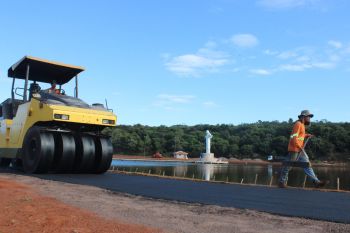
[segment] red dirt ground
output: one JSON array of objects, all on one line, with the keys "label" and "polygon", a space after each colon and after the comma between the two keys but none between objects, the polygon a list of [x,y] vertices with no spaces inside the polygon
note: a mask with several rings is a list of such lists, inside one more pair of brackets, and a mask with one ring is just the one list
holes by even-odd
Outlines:
[{"label": "red dirt ground", "polygon": [[11,180],[4,179],[0,179],[0,232],[45,232],[52,233],[56,232],[79,233],[101,232],[132,233],[153,233],[162,231],[139,225],[133,225],[112,220],[103,219],[95,214],[87,211],[64,204],[55,199],[40,195],[28,186]]}]

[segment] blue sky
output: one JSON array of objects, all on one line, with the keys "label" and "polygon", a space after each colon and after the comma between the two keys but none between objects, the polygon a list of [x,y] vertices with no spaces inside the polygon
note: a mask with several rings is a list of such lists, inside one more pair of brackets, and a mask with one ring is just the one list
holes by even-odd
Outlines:
[{"label": "blue sky", "polygon": [[[349,100],[350,74],[350,17],[348,12],[350,2],[343,0],[254,0],[249,1],[227,0],[190,0],[164,1],[158,0],[138,1],[134,0],[124,1],[53,1],[1,1],[0,16],[0,99],[9,98],[11,82],[7,77],[7,69],[24,55],[29,55],[86,67],[86,71],[80,75],[80,97],[89,103],[104,102],[105,97],[120,119],[118,124],[172,125],[177,124],[237,124],[264,121],[295,119],[302,109],[310,109],[315,115],[315,120],[325,119],[336,122],[348,122],[350,118]],[[72,85],[66,85],[66,93],[73,93]]]}]

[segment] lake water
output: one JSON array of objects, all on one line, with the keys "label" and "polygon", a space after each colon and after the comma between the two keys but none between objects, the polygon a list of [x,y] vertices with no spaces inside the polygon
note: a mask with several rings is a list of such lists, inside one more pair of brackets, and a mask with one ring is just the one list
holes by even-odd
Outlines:
[{"label": "lake water", "polygon": [[[179,162],[138,161],[132,160],[113,160],[112,165],[115,169],[136,172],[134,171],[155,174],[169,176],[185,177],[192,178],[192,177],[209,181],[227,181],[240,183],[243,178],[243,183],[254,183],[257,174],[257,184],[261,184],[268,185],[272,178],[273,185],[277,185],[277,180],[279,176],[280,166],[266,165],[255,165],[233,164],[199,164]],[[326,188],[337,189],[337,179],[339,176],[340,184],[340,189],[345,190],[350,190],[350,166],[345,167],[314,167],[314,170],[319,179],[325,179],[330,181]],[[302,168],[294,168],[290,171],[289,175],[288,186],[302,187],[305,177],[305,175]],[[306,187],[311,187],[313,186],[311,181],[307,179]]]}]

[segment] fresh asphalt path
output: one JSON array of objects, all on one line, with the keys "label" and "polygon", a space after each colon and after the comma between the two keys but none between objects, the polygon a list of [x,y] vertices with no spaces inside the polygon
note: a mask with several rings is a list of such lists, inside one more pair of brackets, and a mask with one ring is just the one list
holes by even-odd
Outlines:
[{"label": "fresh asphalt path", "polygon": [[195,182],[188,180],[179,180],[155,177],[107,173],[102,175],[55,174],[38,175],[39,178],[78,184],[94,186],[113,191],[159,199],[171,200],[191,203],[195,203],[249,209],[288,216],[294,216],[314,219],[346,223],[350,223],[350,193],[334,192],[326,192],[314,190],[306,190],[290,188],[282,189],[271,187],[203,182]]}]

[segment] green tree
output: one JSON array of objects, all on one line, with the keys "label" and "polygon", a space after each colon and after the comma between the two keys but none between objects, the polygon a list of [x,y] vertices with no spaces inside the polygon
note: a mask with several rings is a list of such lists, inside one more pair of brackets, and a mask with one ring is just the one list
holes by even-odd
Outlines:
[{"label": "green tree", "polygon": [[[183,150],[189,153],[189,156],[196,157],[205,150],[204,145],[204,140],[205,130],[210,130],[214,136],[212,140],[212,151],[218,156],[228,156],[249,157],[258,155],[265,158],[266,154],[284,155],[287,151],[287,147],[289,140],[289,136],[293,126],[293,119],[283,122],[274,121],[270,122],[258,121],[257,123],[236,125],[227,124],[213,125],[197,125],[193,126],[177,125],[169,127],[163,126],[153,127],[140,125],[140,124],[132,126],[120,125],[112,129],[106,129],[102,132],[111,137],[112,142],[114,149],[114,153],[127,154],[152,154],[157,151],[169,155],[175,150]],[[334,123],[324,120],[313,123],[311,127],[307,128],[307,131],[315,135],[308,146],[307,151],[310,157],[319,159],[348,160],[350,152],[350,123]]]}]

